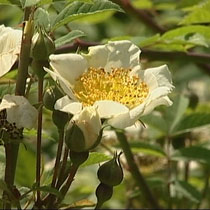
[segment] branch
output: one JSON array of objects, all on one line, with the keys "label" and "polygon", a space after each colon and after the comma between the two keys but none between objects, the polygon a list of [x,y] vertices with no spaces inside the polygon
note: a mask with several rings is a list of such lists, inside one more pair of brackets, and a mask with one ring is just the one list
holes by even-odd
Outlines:
[{"label": "branch", "polygon": [[166,29],[162,26],[157,23],[146,10],[134,8],[130,1],[131,0],[111,0],[121,6],[124,10],[125,12],[130,14],[138,19],[144,24],[150,27],[153,31],[157,32],[162,33],[166,32]]}]

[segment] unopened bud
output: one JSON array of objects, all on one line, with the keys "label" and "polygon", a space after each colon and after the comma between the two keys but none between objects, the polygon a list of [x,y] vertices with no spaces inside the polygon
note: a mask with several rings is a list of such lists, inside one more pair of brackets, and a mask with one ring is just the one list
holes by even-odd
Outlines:
[{"label": "unopened bud", "polygon": [[104,202],[108,201],[112,196],[113,192],[113,187],[102,183],[100,183],[97,188],[95,193],[96,193],[97,200],[97,204],[96,209],[101,207],[102,206]]},{"label": "unopened bud", "polygon": [[109,161],[100,166],[100,167],[97,173],[98,177],[99,180],[103,183],[110,186],[114,186],[118,185],[122,182],[123,178],[123,172],[119,159],[120,155],[115,154],[115,156]]},{"label": "unopened bud", "polygon": [[56,110],[54,110],[52,114],[52,118],[53,122],[56,126],[58,129],[64,129],[64,128],[66,124],[69,120],[69,115],[67,113]]},{"label": "unopened bud", "polygon": [[57,100],[63,96],[61,92],[59,91],[57,87],[53,86],[55,87],[51,87],[46,90],[44,94],[43,101],[44,106],[48,109],[52,111],[54,110],[54,106]]},{"label": "unopened bud", "polygon": [[75,115],[74,116],[70,122],[66,131],[66,136],[65,141],[70,150],[77,152],[81,152],[90,150],[100,142],[100,138],[102,137],[101,130],[101,122],[99,116],[95,107],[85,107],[81,112]]},{"label": "unopened bud", "polygon": [[78,152],[70,151],[70,158],[71,162],[75,165],[80,165],[87,160],[89,156],[89,152]]},{"label": "unopened bud", "polygon": [[48,60],[50,54],[54,53],[55,49],[55,45],[52,39],[51,38],[45,31],[41,30],[33,37],[32,44],[32,57],[36,60]]}]

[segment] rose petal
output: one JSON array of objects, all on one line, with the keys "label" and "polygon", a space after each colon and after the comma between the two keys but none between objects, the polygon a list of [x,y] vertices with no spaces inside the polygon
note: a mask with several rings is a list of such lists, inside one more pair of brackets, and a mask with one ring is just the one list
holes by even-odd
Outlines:
[{"label": "rose petal", "polygon": [[172,89],[173,87],[172,83],[171,74],[169,70],[168,69],[167,65],[163,65],[158,67],[153,68],[149,68],[143,71],[140,71],[139,73],[140,78],[148,85],[150,90],[153,90],[158,87],[164,86],[170,88],[168,89]]},{"label": "rose petal", "polygon": [[61,54],[59,55],[51,55],[50,58],[50,64],[54,71],[70,83],[71,87],[72,86],[75,84],[76,78],[77,80],[79,76],[87,70],[87,63],[86,59],[82,56],[78,54]]},{"label": "rose petal", "polygon": [[72,114],[78,114],[82,109],[82,104],[80,102],[76,102],[68,98],[70,97],[67,96],[65,96],[57,100],[54,107],[55,107],[55,109],[60,111]]},{"label": "rose petal", "polygon": [[105,71],[109,72],[114,68],[128,68],[132,69],[139,65],[139,61],[140,49],[129,41],[125,40],[122,41],[108,42],[108,44],[99,46],[91,47],[89,49],[89,53],[85,55],[83,55],[88,61],[88,66],[91,67],[99,68],[100,67],[105,68]]},{"label": "rose petal", "polygon": [[5,109],[6,109],[7,113],[7,121],[11,123],[15,123],[18,128],[22,128],[22,127],[30,129],[34,127],[37,117],[37,110],[29,103],[27,99],[22,96],[19,96],[5,95],[2,100],[2,101],[0,105],[0,110]]},{"label": "rose petal", "polygon": [[17,59],[20,52],[21,43],[22,35],[22,31],[20,30],[16,30],[9,27],[4,27],[6,26],[2,25],[0,27],[0,64],[1,68],[0,73],[0,77],[7,73],[11,68]]},{"label": "rose petal", "polygon": [[104,100],[102,101],[97,101],[94,103],[94,107],[95,106],[99,108],[97,109],[100,117],[103,118],[109,118],[114,116],[115,115],[127,112],[130,110],[127,107],[120,103],[114,101]]},{"label": "rose petal", "polygon": [[77,99],[74,94],[71,88],[70,87],[70,83],[64,78],[60,76],[61,75],[56,72],[54,72],[50,70],[49,69],[44,67],[44,70],[50,74],[51,76],[55,81],[58,80],[64,92],[71,98],[76,101],[77,101]]},{"label": "rose petal", "polygon": [[167,96],[163,97],[162,97],[155,100],[150,101],[149,105],[148,103],[147,106],[146,105],[145,109],[141,116],[147,115],[148,114],[154,110],[154,108],[160,105],[163,105],[170,106],[174,103],[168,98],[170,97]]}]

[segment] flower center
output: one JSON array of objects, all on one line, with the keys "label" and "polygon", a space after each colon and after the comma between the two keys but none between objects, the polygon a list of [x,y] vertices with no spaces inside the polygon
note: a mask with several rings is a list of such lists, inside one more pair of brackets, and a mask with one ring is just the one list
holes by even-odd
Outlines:
[{"label": "flower center", "polygon": [[149,91],[148,87],[146,83],[140,81],[138,76],[130,76],[130,69],[117,68],[113,68],[111,72],[105,72],[103,68],[94,68],[90,67],[87,72],[83,73],[77,80],[74,87],[74,92],[79,101],[83,103],[84,106],[89,106],[94,104],[94,102],[102,100],[110,100],[118,102],[125,105],[130,109],[142,103],[147,96]]}]

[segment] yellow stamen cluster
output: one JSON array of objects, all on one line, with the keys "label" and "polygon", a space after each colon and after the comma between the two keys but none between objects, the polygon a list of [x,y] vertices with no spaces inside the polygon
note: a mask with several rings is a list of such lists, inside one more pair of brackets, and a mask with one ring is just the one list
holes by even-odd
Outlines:
[{"label": "yellow stamen cluster", "polygon": [[74,87],[74,92],[79,101],[83,103],[84,106],[89,106],[94,104],[94,102],[102,100],[110,100],[115,101],[121,103],[125,105],[130,109],[142,103],[147,96],[149,91],[147,84],[141,81],[138,76],[130,76],[130,69],[117,68],[113,68],[111,72],[105,72],[103,68],[89,68],[87,72],[83,73],[77,80]]}]

